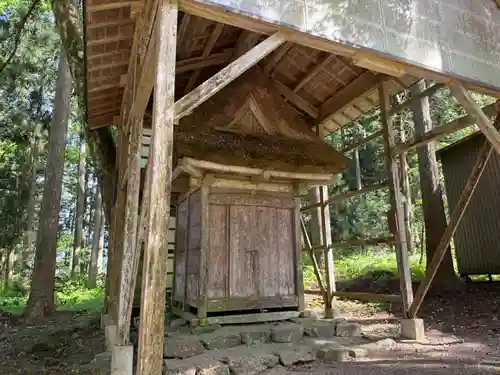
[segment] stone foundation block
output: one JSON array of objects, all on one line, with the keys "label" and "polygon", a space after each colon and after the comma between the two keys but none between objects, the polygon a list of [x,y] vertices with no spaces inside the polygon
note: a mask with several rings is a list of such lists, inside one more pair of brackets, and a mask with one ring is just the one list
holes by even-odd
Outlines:
[{"label": "stone foundation block", "polygon": [[165,360],[164,373],[166,375],[230,375],[228,366],[214,359],[203,356],[200,356],[189,358],[183,360],[177,359],[169,359]]},{"label": "stone foundation block", "polygon": [[205,348],[199,340],[187,338],[173,338],[169,340],[166,340],[165,344],[164,353],[164,357],[169,358],[185,358],[190,357],[201,354],[205,351]]},{"label": "stone foundation block", "polygon": [[304,334],[307,336],[317,338],[329,338],[335,336],[336,332],[336,324],[328,321],[320,322],[322,321],[318,321],[304,327]]},{"label": "stone foundation block", "polygon": [[425,332],[424,323],[422,319],[403,319],[400,321],[401,327],[401,336],[404,338],[417,341],[422,342],[426,340],[425,336]]},{"label": "stone foundation block", "polygon": [[317,358],[323,361],[328,363],[341,362],[347,360],[348,356],[348,350],[344,347],[340,345],[336,344],[330,344],[326,346],[319,349],[317,353]]},{"label": "stone foundation block", "polygon": [[207,338],[202,339],[201,341],[205,348],[209,350],[218,349],[224,349],[234,347],[242,344],[242,342],[240,334],[230,334],[226,335],[220,336],[215,336]]},{"label": "stone foundation block", "polygon": [[117,329],[116,325],[109,325],[105,327],[105,344],[107,349],[110,350],[115,346]]},{"label": "stone foundation block", "polygon": [[316,359],[316,355],[312,349],[308,347],[297,347],[295,348],[287,349],[278,351],[277,353],[279,357],[280,363],[284,366],[291,366],[298,363],[308,363],[313,361]]},{"label": "stone foundation block", "polygon": [[360,337],[362,333],[361,327],[359,324],[355,323],[337,323],[336,328],[336,335],[342,337]]},{"label": "stone foundation block", "polygon": [[125,346],[115,346],[112,348],[111,365],[111,375],[133,375],[133,351],[134,349],[132,345],[127,345]]},{"label": "stone foundation block", "polygon": [[228,365],[231,375],[254,375],[259,374],[267,369],[272,368],[278,365],[278,359],[276,356],[269,354],[263,354],[259,355],[255,355],[234,356],[226,357],[224,360]]},{"label": "stone foundation block", "polygon": [[304,329],[302,326],[293,324],[285,324],[276,326],[271,329],[271,341],[278,343],[298,342],[302,337],[304,333]]},{"label": "stone foundation block", "polygon": [[264,331],[255,331],[241,332],[241,340],[243,344],[250,346],[250,345],[261,344],[270,342],[270,331],[266,330],[262,330]]}]

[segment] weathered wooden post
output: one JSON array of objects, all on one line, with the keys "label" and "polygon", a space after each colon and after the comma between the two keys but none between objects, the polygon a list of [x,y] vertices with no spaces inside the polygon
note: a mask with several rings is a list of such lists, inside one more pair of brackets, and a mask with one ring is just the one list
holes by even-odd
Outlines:
[{"label": "weathered wooden post", "polygon": [[[391,209],[394,213],[395,223],[395,243],[402,302],[405,316],[408,316],[408,311],[413,299],[411,276],[408,254],[408,246],[405,228],[404,217],[404,206],[402,193],[400,183],[400,173],[396,155],[393,151],[395,144],[395,136],[390,111],[391,113],[390,97],[384,82],[379,85],[379,96],[381,111],[382,130],[383,134],[386,156],[389,190]],[[424,333],[422,320],[416,320],[404,319],[401,321],[402,329],[402,335],[406,336],[411,339],[422,340]]]},{"label": "weathered wooden post", "polygon": [[156,40],[156,70],[154,86],[153,119],[152,124],[151,177],[148,185],[145,189],[150,189],[145,250],[144,255],[144,266],[142,276],[142,285],[141,316],[139,332],[139,344],[137,360],[137,375],[161,375],[163,367],[165,300],[165,294],[168,251],[168,227],[170,212],[174,115],[174,98],[178,5],[176,0],[160,0],[156,16],[155,36]]}]

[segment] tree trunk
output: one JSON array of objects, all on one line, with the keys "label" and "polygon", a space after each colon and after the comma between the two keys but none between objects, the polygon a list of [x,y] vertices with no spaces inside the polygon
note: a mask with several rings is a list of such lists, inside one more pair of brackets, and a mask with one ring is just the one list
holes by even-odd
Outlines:
[{"label": "tree trunk", "polygon": [[92,249],[90,258],[90,262],[88,276],[88,288],[95,288],[96,286],[98,267],[98,263],[100,244],[100,231],[102,226],[101,223],[102,218],[101,211],[102,200],[99,186],[97,186],[96,191],[96,195],[94,203],[94,220],[92,242]]},{"label": "tree trunk", "polygon": [[40,212],[34,268],[31,283],[31,289],[25,313],[28,321],[35,321],[53,313],[55,309],[54,300],[54,293],[58,221],[59,217],[62,179],[64,168],[65,149],[72,88],[72,81],[64,51],[61,49],[58,71],[58,78],[52,116],[47,163],[45,174],[44,188],[41,211]]},{"label": "tree trunk", "polygon": [[[420,179],[420,184],[422,195],[426,243],[426,259],[428,267],[443,233],[447,226],[441,187],[439,183],[439,177],[434,144],[435,143],[431,142],[417,148]],[[416,102],[411,106],[415,123],[416,137],[421,136],[426,132],[432,130],[433,126],[430,114],[429,103],[428,98],[426,97]],[[456,276],[454,270],[450,247],[449,246],[446,254],[436,275],[436,280],[434,285],[441,285],[450,281],[455,280]],[[423,80],[412,86],[412,95],[416,95],[425,89],[425,83]]]},{"label": "tree trunk", "polygon": [[[104,258],[104,242],[106,223],[103,207],[102,202],[101,203],[101,226],[99,232],[99,245],[98,258],[98,270],[97,268],[98,275],[103,274],[105,269]],[[101,201],[102,199],[102,193],[101,195]]]},{"label": "tree trunk", "polygon": [[84,134],[82,133],[80,137],[79,172],[78,177],[77,192],[76,211],[75,228],[74,235],[73,252],[71,272],[71,278],[74,279],[77,275],[80,265],[80,261],[83,242],[83,223],[85,207],[85,178],[86,174],[85,161],[85,156],[86,146]]},{"label": "tree trunk", "polygon": [[3,285],[3,290],[4,292],[8,290],[10,281],[10,276],[12,264],[12,250],[10,249],[5,249],[4,267],[3,268],[4,272]]}]

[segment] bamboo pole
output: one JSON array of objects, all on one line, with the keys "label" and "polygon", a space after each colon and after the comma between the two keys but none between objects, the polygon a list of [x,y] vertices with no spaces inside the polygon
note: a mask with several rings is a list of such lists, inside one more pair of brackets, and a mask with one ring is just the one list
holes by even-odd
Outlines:
[{"label": "bamboo pole", "polygon": [[383,128],[384,141],[388,174],[389,187],[391,208],[395,214],[396,224],[395,236],[396,242],[396,253],[400,282],[401,295],[404,313],[406,315],[413,300],[413,296],[408,255],[408,247],[405,230],[403,201],[399,179],[400,173],[399,173],[397,160],[391,151],[395,144],[394,131],[390,114],[390,97],[385,82],[379,83],[379,98],[381,110],[381,117]]},{"label": "bamboo pole", "polygon": [[[455,232],[463,216],[480,179],[494,150],[489,141],[486,141],[477,158],[476,163],[469,176],[458,202],[452,212],[448,226],[442,236],[431,262],[428,267],[425,275],[416,293],[415,298],[409,309],[409,315],[411,318],[415,317],[430,287]],[[500,112],[496,117],[494,125],[495,129],[500,128]]]},{"label": "bamboo pole", "polygon": [[137,375],[144,375],[162,374],[163,369],[165,299],[166,278],[168,253],[168,231],[170,212],[173,140],[174,114],[175,69],[176,55],[176,38],[178,11],[178,5],[177,0],[160,0],[157,11],[155,32],[156,44],[155,58],[156,63],[153,106],[151,167],[150,186],[144,188],[150,190],[149,206],[147,218],[147,230],[142,277],[141,310],[141,317],[139,331],[139,345],[137,359]]}]

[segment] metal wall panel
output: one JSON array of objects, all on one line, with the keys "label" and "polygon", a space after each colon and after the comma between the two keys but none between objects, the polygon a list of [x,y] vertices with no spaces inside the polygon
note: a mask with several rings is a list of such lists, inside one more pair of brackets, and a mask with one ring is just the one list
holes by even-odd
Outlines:
[{"label": "metal wall panel", "polygon": [[243,14],[250,17],[290,28],[351,46],[363,48],[436,71],[446,73],[488,86],[500,88],[500,13],[493,0],[194,0],[198,2],[225,7],[229,11]]},{"label": "metal wall panel", "polygon": [[[459,273],[463,275],[472,274],[500,274],[500,155],[494,152],[488,163],[454,236],[454,241]],[[462,192],[463,188],[476,161],[477,156],[485,141],[485,137],[477,133],[468,138],[443,150],[438,153],[442,162],[447,197],[450,212],[453,210]]]}]

